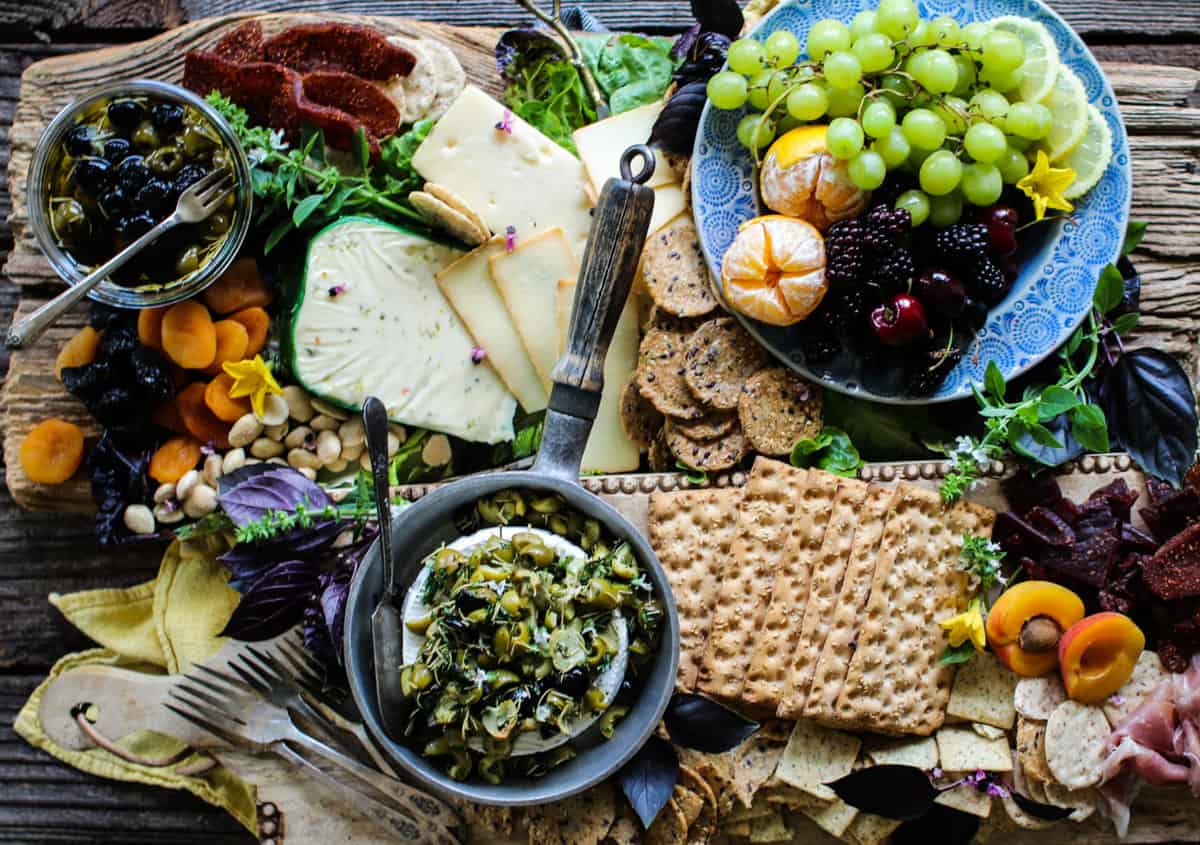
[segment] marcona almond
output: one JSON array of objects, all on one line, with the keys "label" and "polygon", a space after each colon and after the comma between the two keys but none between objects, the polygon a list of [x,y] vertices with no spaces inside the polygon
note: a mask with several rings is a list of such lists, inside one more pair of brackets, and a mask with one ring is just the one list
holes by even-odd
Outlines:
[{"label": "marcona almond", "polygon": [[177,523],[183,520],[184,514],[180,507],[172,502],[165,502],[155,506],[153,510],[153,515],[159,523],[164,525]]},{"label": "marcona almond", "polygon": [[231,447],[237,448],[248,446],[258,438],[264,429],[263,424],[251,413],[243,416],[236,421],[231,428],[228,437]]},{"label": "marcona almond", "polygon": [[333,418],[339,421],[344,421],[350,418],[349,412],[318,398],[314,397],[311,400],[312,407],[316,412]]},{"label": "marcona almond", "polygon": [[308,437],[314,434],[313,430],[304,424],[291,430],[284,439],[284,444],[290,449],[303,448]]},{"label": "marcona almond", "polygon": [[327,464],[325,468],[332,473],[339,473],[345,470],[349,466],[349,462],[347,460],[339,459],[329,464]]},{"label": "marcona almond", "polygon": [[288,403],[284,396],[277,394],[267,394],[264,398],[262,415],[257,418],[265,425],[279,425],[287,422],[289,415]]},{"label": "marcona almond", "polygon": [[285,446],[281,443],[266,437],[260,437],[254,440],[250,447],[250,452],[254,457],[265,460],[282,454],[285,450]]},{"label": "marcona almond", "polygon": [[175,498],[176,488],[176,484],[168,482],[160,485],[154,492],[153,500],[157,505]]},{"label": "marcona almond", "polygon": [[141,504],[132,504],[126,507],[123,516],[124,525],[133,533],[140,535],[148,535],[154,533],[155,527],[155,518],[150,508]]},{"label": "marcona almond", "polygon": [[333,417],[322,414],[313,418],[308,425],[315,431],[335,431],[340,425],[340,421]]},{"label": "marcona almond", "polygon": [[292,448],[287,455],[287,463],[294,468],[298,469],[302,469],[306,468],[315,470],[320,468],[322,464],[320,458],[314,453],[302,448]]},{"label": "marcona almond", "polygon": [[244,466],[246,462],[246,457],[245,450],[241,447],[232,449],[223,456],[222,461],[222,475],[230,473]]},{"label": "marcona almond", "polygon": [[317,472],[315,469],[308,467],[300,467],[296,470],[310,481],[315,481],[317,477]]},{"label": "marcona almond", "polygon": [[201,475],[204,482],[210,486],[216,488],[218,480],[223,473],[223,460],[221,456],[217,454],[210,454],[205,459]]},{"label": "marcona almond", "polygon": [[283,441],[288,431],[288,424],[286,422],[276,425],[268,425],[264,427],[264,436],[277,441]]},{"label": "marcona almond", "polygon": [[340,458],[342,445],[336,433],[330,430],[322,430],[317,438],[316,451],[322,465],[328,465]]},{"label": "marcona almond", "polygon": [[183,503],[183,511],[189,518],[199,519],[215,511],[218,503],[218,498],[215,489],[201,482],[192,490],[190,495]]},{"label": "marcona almond", "polygon": [[365,444],[359,444],[355,446],[349,446],[343,441],[341,454],[341,458],[350,462],[356,461],[363,452],[365,448]]},{"label": "marcona almond", "polygon": [[288,404],[290,417],[300,423],[307,423],[316,414],[308,395],[302,388],[292,385],[283,388],[283,394]]},{"label": "marcona almond", "polygon": [[186,500],[192,490],[201,480],[199,471],[193,469],[188,471],[176,481],[176,489],[175,496],[180,501]]},{"label": "marcona almond", "polygon": [[361,419],[355,418],[347,420],[341,424],[338,430],[338,434],[343,444],[343,449],[349,447],[362,446],[365,442],[365,430]]}]

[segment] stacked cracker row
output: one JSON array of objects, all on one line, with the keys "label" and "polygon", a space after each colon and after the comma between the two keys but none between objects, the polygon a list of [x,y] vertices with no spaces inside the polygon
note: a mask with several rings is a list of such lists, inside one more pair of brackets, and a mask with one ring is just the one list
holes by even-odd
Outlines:
[{"label": "stacked cracker row", "polygon": [[966,577],[958,566],[962,535],[989,536],[995,514],[986,508],[962,501],[946,509],[936,492],[904,483],[892,488],[758,458],[743,490],[705,490],[652,494],[649,509],[650,540],[672,580],[681,619],[680,689],[699,691],[747,712],[789,719],[805,718],[830,727],[894,734],[930,735],[943,724],[955,668],[938,663],[947,641],[937,622],[962,610],[968,598]]},{"label": "stacked cracker row", "polygon": [[678,465],[709,471],[727,470],[739,464],[748,454],[783,455],[800,439],[817,436],[822,426],[822,399],[820,390],[785,368],[769,366],[769,354],[731,317],[724,315],[712,287],[692,217],[686,210],[649,238],[643,252],[641,280],[653,304],[640,346],[637,367],[621,394],[621,416],[627,437],[649,451],[649,465],[653,471],[675,471]]}]

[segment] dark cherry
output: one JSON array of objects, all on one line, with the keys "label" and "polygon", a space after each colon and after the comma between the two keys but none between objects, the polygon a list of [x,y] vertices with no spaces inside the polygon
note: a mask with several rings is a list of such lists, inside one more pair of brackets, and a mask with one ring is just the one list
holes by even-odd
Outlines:
[{"label": "dark cherry", "polygon": [[115,137],[106,141],[103,148],[103,154],[105,158],[116,166],[130,154],[132,148],[130,142],[123,138]]},{"label": "dark cherry", "polygon": [[911,294],[899,293],[872,311],[870,317],[871,325],[877,339],[886,346],[901,347],[906,346],[929,336],[929,322],[924,306]]},{"label": "dark cherry", "polygon": [[990,308],[984,302],[967,297],[964,303],[963,316],[967,324],[976,331],[980,330],[986,323]]},{"label": "dark cherry", "polygon": [[90,157],[82,158],[76,163],[74,170],[75,179],[79,185],[94,196],[100,194],[107,186],[111,180],[113,173],[113,165],[104,158]]},{"label": "dark cherry", "polygon": [[86,126],[76,126],[67,132],[64,139],[64,146],[68,154],[76,158],[91,155],[93,151],[93,139],[91,127]]},{"label": "dark cherry", "polygon": [[951,318],[959,316],[962,312],[966,301],[965,287],[955,274],[944,268],[938,267],[931,267],[924,270],[916,280],[912,292],[922,302],[926,303],[931,309],[940,314]]},{"label": "dark cherry", "polygon": [[141,104],[133,100],[115,100],[107,106],[107,117],[112,124],[119,129],[132,130],[142,121],[144,110]]},{"label": "dark cherry", "polygon": [[158,130],[165,132],[172,131],[182,126],[184,115],[184,108],[174,103],[158,103],[151,107],[151,121]]},{"label": "dark cherry", "polygon": [[980,222],[986,226],[989,239],[989,245],[993,251],[1002,255],[1008,255],[1017,249],[1016,229],[1019,224],[1019,214],[1013,207],[997,205],[981,210],[979,217]]}]

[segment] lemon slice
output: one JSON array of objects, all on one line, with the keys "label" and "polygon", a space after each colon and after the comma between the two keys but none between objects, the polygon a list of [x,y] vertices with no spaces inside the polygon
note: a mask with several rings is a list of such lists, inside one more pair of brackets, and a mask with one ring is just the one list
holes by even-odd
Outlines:
[{"label": "lemon slice", "polygon": [[1087,125],[1083,138],[1067,155],[1060,163],[1076,172],[1076,179],[1063,193],[1064,198],[1071,199],[1081,197],[1094,187],[1102,176],[1112,156],[1112,133],[1103,116],[1095,106],[1089,105]]},{"label": "lemon slice", "polygon": [[992,23],[994,28],[1009,32],[1022,41],[1025,52],[1025,59],[1021,67],[1022,80],[1016,93],[1022,101],[1033,103],[1042,101],[1053,89],[1060,64],[1058,49],[1049,31],[1040,22],[1017,16],[1005,16],[995,19]]},{"label": "lemon slice", "polygon": [[1050,161],[1056,161],[1069,153],[1082,139],[1087,129],[1088,119],[1088,103],[1084,86],[1077,76],[1065,65],[1060,65],[1051,92],[1039,102],[1048,107],[1053,116],[1052,128],[1042,143]]}]

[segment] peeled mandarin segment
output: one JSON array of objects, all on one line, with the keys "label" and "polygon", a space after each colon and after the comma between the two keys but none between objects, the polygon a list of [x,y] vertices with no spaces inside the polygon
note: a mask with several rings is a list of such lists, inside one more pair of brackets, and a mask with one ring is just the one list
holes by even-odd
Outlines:
[{"label": "peeled mandarin segment", "polygon": [[992,645],[992,651],[1001,662],[1017,675],[1030,678],[1040,677],[1054,670],[1058,662],[1058,657],[1056,651],[1037,653],[1028,652],[1020,648],[1019,644],[1013,643],[1006,645]]},{"label": "peeled mandarin segment", "polygon": [[799,318],[793,319],[788,323],[779,323],[779,314],[787,312],[787,305],[781,298],[780,287],[751,283],[732,286],[727,292],[727,298],[731,306],[740,312],[754,319],[775,325],[785,325],[796,322]]},{"label": "peeled mandarin segment", "polygon": [[815,198],[824,208],[827,216],[831,222],[855,216],[865,209],[868,201],[868,194],[854,185],[849,176],[848,163],[834,158],[827,153],[821,156],[820,175],[814,193]]},{"label": "peeled mandarin segment", "polygon": [[723,258],[723,275],[729,278],[744,279],[763,278],[770,268],[769,262],[767,238],[764,227],[755,219],[742,226],[737,237]]},{"label": "peeled mandarin segment", "polygon": [[1069,698],[1084,704],[1101,704],[1129,680],[1138,658],[1145,646],[1145,635],[1132,620],[1122,614],[1110,612],[1102,612],[1085,618],[1075,623],[1061,638],[1058,653],[1061,676]]},{"label": "peeled mandarin segment", "polygon": [[787,326],[805,318],[819,303],[826,289],[824,274],[825,255],[823,238],[815,227],[804,221],[780,215],[768,215],[751,220],[742,226],[736,239],[727,252],[722,267],[722,283],[726,298],[732,307],[753,318],[773,325]]},{"label": "peeled mandarin segment", "polygon": [[789,311],[799,319],[806,318],[818,307],[828,289],[823,268],[806,274],[787,274],[780,277],[778,287]]},{"label": "peeled mandarin segment", "polygon": [[[824,138],[819,148],[801,142],[783,144],[793,133],[786,133],[769,151],[762,168],[760,186],[763,202],[775,211],[805,220],[822,229],[831,223],[859,214],[867,206],[868,194],[860,189],[850,180],[846,163],[840,162],[824,150]],[[803,127],[792,132],[811,129],[815,127]]]},{"label": "peeled mandarin segment", "polygon": [[780,216],[765,218],[763,224],[768,237],[770,249],[769,264],[782,273],[804,273],[825,267],[824,240],[817,229],[805,221]]},{"label": "peeled mandarin segment", "polygon": [[793,129],[780,136],[771,146],[768,151],[768,156],[774,155],[780,167],[787,169],[804,159],[826,150],[826,134],[829,126],[822,124],[812,124]]}]

